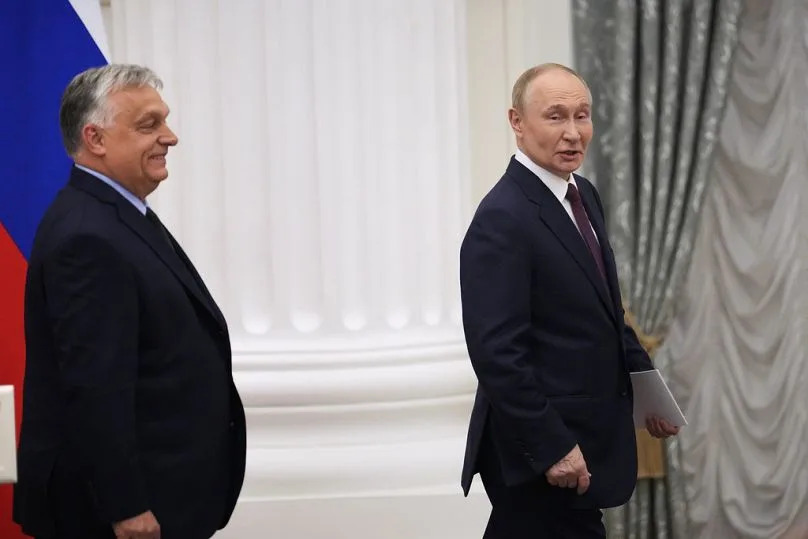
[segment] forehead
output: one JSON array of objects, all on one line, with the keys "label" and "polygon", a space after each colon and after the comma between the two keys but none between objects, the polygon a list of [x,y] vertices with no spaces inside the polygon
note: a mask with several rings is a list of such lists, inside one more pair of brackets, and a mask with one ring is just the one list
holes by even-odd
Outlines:
[{"label": "forehead", "polygon": [[591,105],[588,89],[578,77],[562,70],[551,70],[539,75],[531,81],[527,89],[527,99],[529,103],[534,103],[543,107],[557,105],[571,106],[576,105]]},{"label": "forehead", "polygon": [[163,101],[159,93],[153,88],[149,86],[145,87],[123,88],[111,93],[108,98],[108,103],[114,106],[116,114],[123,114],[133,116],[140,116],[146,114],[159,114],[166,116],[169,111],[167,104]]}]

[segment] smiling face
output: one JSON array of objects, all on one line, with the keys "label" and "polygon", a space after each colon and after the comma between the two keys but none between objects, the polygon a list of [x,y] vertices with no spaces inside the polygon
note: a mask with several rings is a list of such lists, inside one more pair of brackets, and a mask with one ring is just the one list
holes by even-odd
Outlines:
[{"label": "smiling face", "polygon": [[[160,182],[167,178],[166,157],[169,147],[177,145],[178,139],[165,122],[170,110],[153,87],[124,88],[110,94],[105,104],[110,117],[104,126],[88,124],[81,130],[84,147],[80,155],[89,161],[86,165],[110,177],[142,200],[157,188]],[[78,164],[86,164],[77,159]]]},{"label": "smiling face", "polygon": [[578,77],[560,69],[551,69],[536,76],[527,86],[522,104],[509,110],[509,121],[517,139],[517,145],[534,163],[564,179],[568,179],[570,174],[581,166],[589,142],[593,134],[591,115],[591,101],[588,89]]}]

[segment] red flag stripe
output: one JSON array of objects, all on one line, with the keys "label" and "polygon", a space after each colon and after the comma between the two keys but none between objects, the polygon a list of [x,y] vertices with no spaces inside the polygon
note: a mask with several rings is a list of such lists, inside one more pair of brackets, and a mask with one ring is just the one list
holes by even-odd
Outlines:
[{"label": "red flag stripe", "polygon": [[[27,265],[26,261],[4,227],[0,223],[0,385],[15,385],[15,407],[18,433],[22,407],[22,384],[24,369],[24,348],[23,305],[25,276]],[[1,485],[0,490],[0,515],[11,515],[12,485]],[[22,537],[19,526],[11,522],[10,518],[0,518],[0,538]]]}]

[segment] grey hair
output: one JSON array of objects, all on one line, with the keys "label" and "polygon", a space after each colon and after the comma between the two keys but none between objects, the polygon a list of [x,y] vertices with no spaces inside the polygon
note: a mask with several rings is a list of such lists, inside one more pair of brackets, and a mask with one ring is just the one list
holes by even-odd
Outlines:
[{"label": "grey hair", "polygon": [[67,86],[61,98],[59,120],[63,143],[68,155],[73,156],[77,153],[81,145],[81,131],[86,124],[92,123],[102,126],[108,125],[112,115],[107,104],[107,99],[110,94],[124,88],[139,88],[149,86],[159,91],[163,86],[161,79],[149,68],[137,65],[125,64],[110,64],[100,67],[90,68],[76,75]]}]

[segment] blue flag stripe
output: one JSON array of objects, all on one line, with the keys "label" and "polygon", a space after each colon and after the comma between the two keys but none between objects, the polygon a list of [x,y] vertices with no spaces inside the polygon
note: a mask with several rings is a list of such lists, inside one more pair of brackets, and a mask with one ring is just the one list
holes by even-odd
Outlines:
[{"label": "blue flag stripe", "polygon": [[0,130],[0,153],[3,173],[0,179],[0,220],[26,259],[29,257],[36,226],[58,190],[63,186],[69,173],[70,161],[63,148],[58,123],[58,112],[61,95],[66,85],[75,74],[89,67],[106,64],[106,60],[68,0],[4,0],[0,8],[0,49],[4,57],[0,65],[0,114],[4,126]]}]

